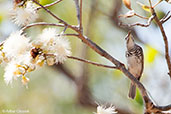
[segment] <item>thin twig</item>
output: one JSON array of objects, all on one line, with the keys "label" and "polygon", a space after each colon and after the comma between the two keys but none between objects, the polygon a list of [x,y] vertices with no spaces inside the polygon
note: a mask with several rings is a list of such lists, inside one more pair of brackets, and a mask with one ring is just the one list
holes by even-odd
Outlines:
[{"label": "thin twig", "polygon": [[[171,15],[170,16],[168,16],[170,14],[170,11],[160,21],[162,24],[164,23],[171,18]],[[168,16],[168,17],[167,16]]]},{"label": "thin twig", "polygon": [[77,14],[77,20],[80,28],[80,22],[81,24],[80,17],[80,13],[79,0],[74,0],[76,8]]},{"label": "thin twig", "polygon": [[[44,7],[47,8],[56,4],[60,3],[60,2],[64,0],[58,0],[50,4],[45,5]],[[39,7],[35,10],[38,10],[42,8],[43,7]]]},{"label": "thin twig", "polygon": [[155,17],[155,15],[153,15],[148,19],[147,24],[137,23],[139,22],[132,24],[127,24],[119,23],[120,26],[132,27],[137,26],[146,27],[150,26],[150,25],[152,21]]},{"label": "thin twig", "polygon": [[42,22],[38,22],[36,23],[32,23],[27,25],[20,30],[24,31],[29,28],[35,26],[41,26],[39,25],[44,26],[54,26],[61,27],[65,27],[65,25],[64,24],[60,24],[50,23]]},{"label": "thin twig", "polygon": [[83,31],[82,30],[82,0],[80,0],[80,6],[79,4],[79,0],[74,0],[76,8],[77,13],[77,17],[79,28],[79,30]]},{"label": "thin twig", "polygon": [[76,34],[59,34],[59,36],[73,36],[78,37],[80,35]]},{"label": "thin twig", "polygon": [[90,64],[95,65],[101,67],[109,68],[114,69],[119,69],[117,67],[113,66],[112,66],[101,64],[94,62],[84,59],[76,57],[70,56],[68,56],[68,58],[76,60]]},{"label": "thin twig", "polygon": [[162,2],[164,0],[160,0],[152,7],[154,8]]},{"label": "thin twig", "polygon": [[144,19],[148,19],[150,18],[146,17],[140,15],[136,13],[134,13],[134,15],[140,18]]},{"label": "thin twig", "polygon": [[169,20],[171,18],[171,14],[170,16],[160,21],[162,24]]},{"label": "thin twig", "polygon": [[[63,27],[67,27],[65,25],[61,24],[50,23],[42,22],[37,22],[39,23],[34,23],[26,25],[26,26],[21,29],[22,31],[26,31],[25,30],[35,26],[41,26],[39,25],[44,26],[52,26]],[[57,36],[74,36],[78,37],[78,34],[66,34],[62,33]]]},{"label": "thin twig", "polygon": [[150,8],[153,9],[151,0],[149,0]]}]

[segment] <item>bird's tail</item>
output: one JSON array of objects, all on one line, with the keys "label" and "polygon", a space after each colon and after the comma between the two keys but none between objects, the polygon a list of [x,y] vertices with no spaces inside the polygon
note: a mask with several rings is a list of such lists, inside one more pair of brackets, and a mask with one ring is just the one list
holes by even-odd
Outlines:
[{"label": "bird's tail", "polygon": [[135,84],[131,82],[131,84],[129,92],[128,97],[134,99],[136,94],[136,85]]}]

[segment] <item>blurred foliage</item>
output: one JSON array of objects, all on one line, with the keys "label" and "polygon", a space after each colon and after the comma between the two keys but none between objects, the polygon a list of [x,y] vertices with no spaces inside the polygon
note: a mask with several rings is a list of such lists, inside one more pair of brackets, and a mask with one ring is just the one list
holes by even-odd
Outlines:
[{"label": "blurred foliage", "polygon": [[55,0],[39,0],[39,2],[40,4],[45,5],[53,2]]},{"label": "blurred foliage", "polygon": [[143,100],[141,95],[138,89],[137,88],[136,94],[136,98],[135,99],[138,104],[142,107],[143,107]]},{"label": "blurred foliage", "polygon": [[4,15],[0,14],[0,24],[3,20],[3,16]]},{"label": "blurred foliage", "polygon": [[153,63],[157,54],[158,54],[158,51],[152,47],[148,45],[147,47],[146,45],[147,50],[145,54],[145,61],[148,63]]},{"label": "blurred foliage", "polygon": [[143,4],[142,9],[143,9],[148,12],[150,12],[150,8],[148,6],[144,5]]}]

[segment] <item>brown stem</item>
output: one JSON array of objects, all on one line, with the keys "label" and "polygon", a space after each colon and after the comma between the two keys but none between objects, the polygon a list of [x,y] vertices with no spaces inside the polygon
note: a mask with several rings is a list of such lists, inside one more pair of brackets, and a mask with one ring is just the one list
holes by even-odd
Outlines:
[{"label": "brown stem", "polygon": [[65,27],[65,25],[64,24],[60,24],[50,23],[42,22],[38,22],[36,23],[32,23],[25,26],[20,30],[24,31],[29,28],[35,26],[41,26],[39,25],[44,26],[54,26],[61,27]]},{"label": "brown stem", "polygon": [[154,107],[162,111],[167,111],[171,109],[171,104],[169,105],[162,107],[164,106],[156,106]]},{"label": "brown stem", "polygon": [[148,19],[150,18],[146,17],[140,15],[136,13],[134,13],[134,15],[140,18],[144,19]]},{"label": "brown stem", "polygon": [[78,58],[79,57],[68,56],[68,58],[76,60],[90,64],[101,67],[115,69],[119,69],[117,67],[113,66],[112,66],[101,64],[94,62],[84,59]]},{"label": "brown stem", "polygon": [[152,8],[151,0],[149,0],[151,8],[151,14],[156,16],[154,18],[154,19],[159,27],[162,34],[165,46],[165,57],[169,71],[169,73],[168,73],[171,79],[171,62],[169,54],[169,48],[168,39],[166,35],[165,31],[162,24],[158,18],[156,13],[153,7]]},{"label": "brown stem", "polygon": [[146,27],[150,26],[150,25],[152,21],[155,17],[157,15],[153,15],[148,19],[147,24],[138,23],[130,24],[126,24],[120,23],[120,26],[132,27],[137,26]]}]

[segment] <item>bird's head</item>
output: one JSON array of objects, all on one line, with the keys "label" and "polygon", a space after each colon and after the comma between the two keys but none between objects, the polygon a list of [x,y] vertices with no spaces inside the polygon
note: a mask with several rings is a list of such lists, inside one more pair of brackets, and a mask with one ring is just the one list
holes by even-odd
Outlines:
[{"label": "bird's head", "polygon": [[135,44],[134,39],[131,33],[131,32],[130,30],[125,38],[126,42],[126,45],[128,50],[134,48]]}]

